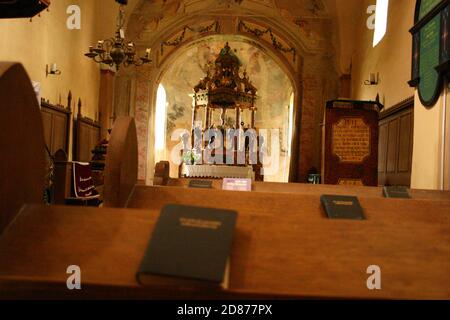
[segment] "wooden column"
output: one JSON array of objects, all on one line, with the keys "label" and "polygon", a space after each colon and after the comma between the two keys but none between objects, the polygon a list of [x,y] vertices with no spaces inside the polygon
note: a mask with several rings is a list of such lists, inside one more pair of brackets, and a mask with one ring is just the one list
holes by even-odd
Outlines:
[{"label": "wooden column", "polygon": [[108,135],[108,130],[112,128],[113,108],[114,86],[114,81],[115,73],[110,70],[102,69],[100,79],[99,105],[98,109],[99,109],[101,129],[101,137],[105,139]]},{"label": "wooden column", "polygon": [[238,106],[236,109],[236,130],[238,130],[240,126],[240,109]]},{"label": "wooden column", "polygon": [[194,130],[195,126],[195,122],[197,117],[197,108],[198,110],[197,106],[195,106],[193,107],[192,118],[192,126],[191,130]]},{"label": "wooden column", "polygon": [[208,129],[210,124],[210,108],[208,104],[205,109],[205,129]]},{"label": "wooden column", "polygon": [[224,126],[225,125],[226,117],[226,108],[222,108],[222,112],[220,117],[221,119],[221,126]]},{"label": "wooden column", "polygon": [[212,124],[213,118],[213,114],[214,110],[213,108],[209,108],[209,121],[208,119],[209,126],[208,125],[207,130],[213,123]]},{"label": "wooden column", "polygon": [[255,118],[256,108],[252,108],[251,111],[251,128],[253,128],[254,130],[255,126]]}]

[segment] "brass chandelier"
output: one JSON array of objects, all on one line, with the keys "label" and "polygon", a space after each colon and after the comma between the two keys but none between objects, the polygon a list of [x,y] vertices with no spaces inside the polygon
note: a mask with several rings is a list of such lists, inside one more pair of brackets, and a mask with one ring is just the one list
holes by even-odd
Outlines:
[{"label": "brass chandelier", "polygon": [[119,14],[117,18],[117,28],[115,37],[98,41],[97,45],[94,49],[93,45],[89,47],[89,52],[84,55],[92,59],[97,63],[104,64],[114,67],[115,66],[118,71],[121,65],[127,67],[132,65],[139,66],[150,63],[151,61],[150,57],[151,49],[146,49],[145,55],[139,58],[137,56],[136,49],[134,43],[125,41],[125,36],[123,27],[125,20],[124,4],[120,4],[119,9]]}]

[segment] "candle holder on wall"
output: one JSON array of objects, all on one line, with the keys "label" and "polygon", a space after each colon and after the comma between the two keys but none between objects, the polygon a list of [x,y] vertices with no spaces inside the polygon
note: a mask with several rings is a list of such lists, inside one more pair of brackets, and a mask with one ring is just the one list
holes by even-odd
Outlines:
[{"label": "candle holder on wall", "polygon": [[377,73],[370,73],[369,75],[369,79],[364,81],[364,84],[367,85],[378,85],[379,81],[379,74]]},{"label": "candle holder on wall", "polygon": [[62,72],[59,70],[56,64],[56,63],[54,63],[49,67],[48,63],[46,66],[46,77],[48,77],[50,75],[61,75]]}]

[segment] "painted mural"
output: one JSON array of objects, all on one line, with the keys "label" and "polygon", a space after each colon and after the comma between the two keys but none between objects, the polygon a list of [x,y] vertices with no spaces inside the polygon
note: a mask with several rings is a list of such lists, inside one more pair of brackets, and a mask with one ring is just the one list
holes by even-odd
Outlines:
[{"label": "painted mural", "polygon": [[[261,50],[247,42],[222,36],[209,38],[190,47],[172,63],[162,78],[161,83],[166,90],[167,102],[166,127],[166,146],[165,155],[168,160],[172,148],[180,141],[171,141],[172,132],[178,129],[191,129],[193,88],[206,73],[206,67],[209,62],[213,63],[220,51],[227,41],[249,75],[253,85],[258,89],[258,100],[257,105],[258,109],[255,124],[258,129],[279,129],[280,155],[280,167],[277,173],[266,177],[266,181],[278,181],[283,182],[287,181],[289,164],[288,152],[289,130],[289,112],[291,97],[293,90],[290,80],[284,71],[279,67],[277,63]],[[218,111],[213,117],[213,123],[220,124],[220,115]],[[250,123],[250,113],[244,113],[243,120],[245,124]],[[177,176],[177,166],[171,166],[171,176]],[[234,115],[228,115],[227,122],[234,123]],[[198,119],[204,119],[204,113],[198,112]]]}]

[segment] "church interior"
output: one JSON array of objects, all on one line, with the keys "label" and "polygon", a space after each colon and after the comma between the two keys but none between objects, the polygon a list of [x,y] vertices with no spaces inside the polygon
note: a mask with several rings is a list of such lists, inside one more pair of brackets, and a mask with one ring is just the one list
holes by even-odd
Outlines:
[{"label": "church interior", "polygon": [[448,95],[450,71],[450,0],[200,0],[0,0],[0,151],[0,299],[253,299],[257,298],[382,299],[450,299],[450,99]]}]

